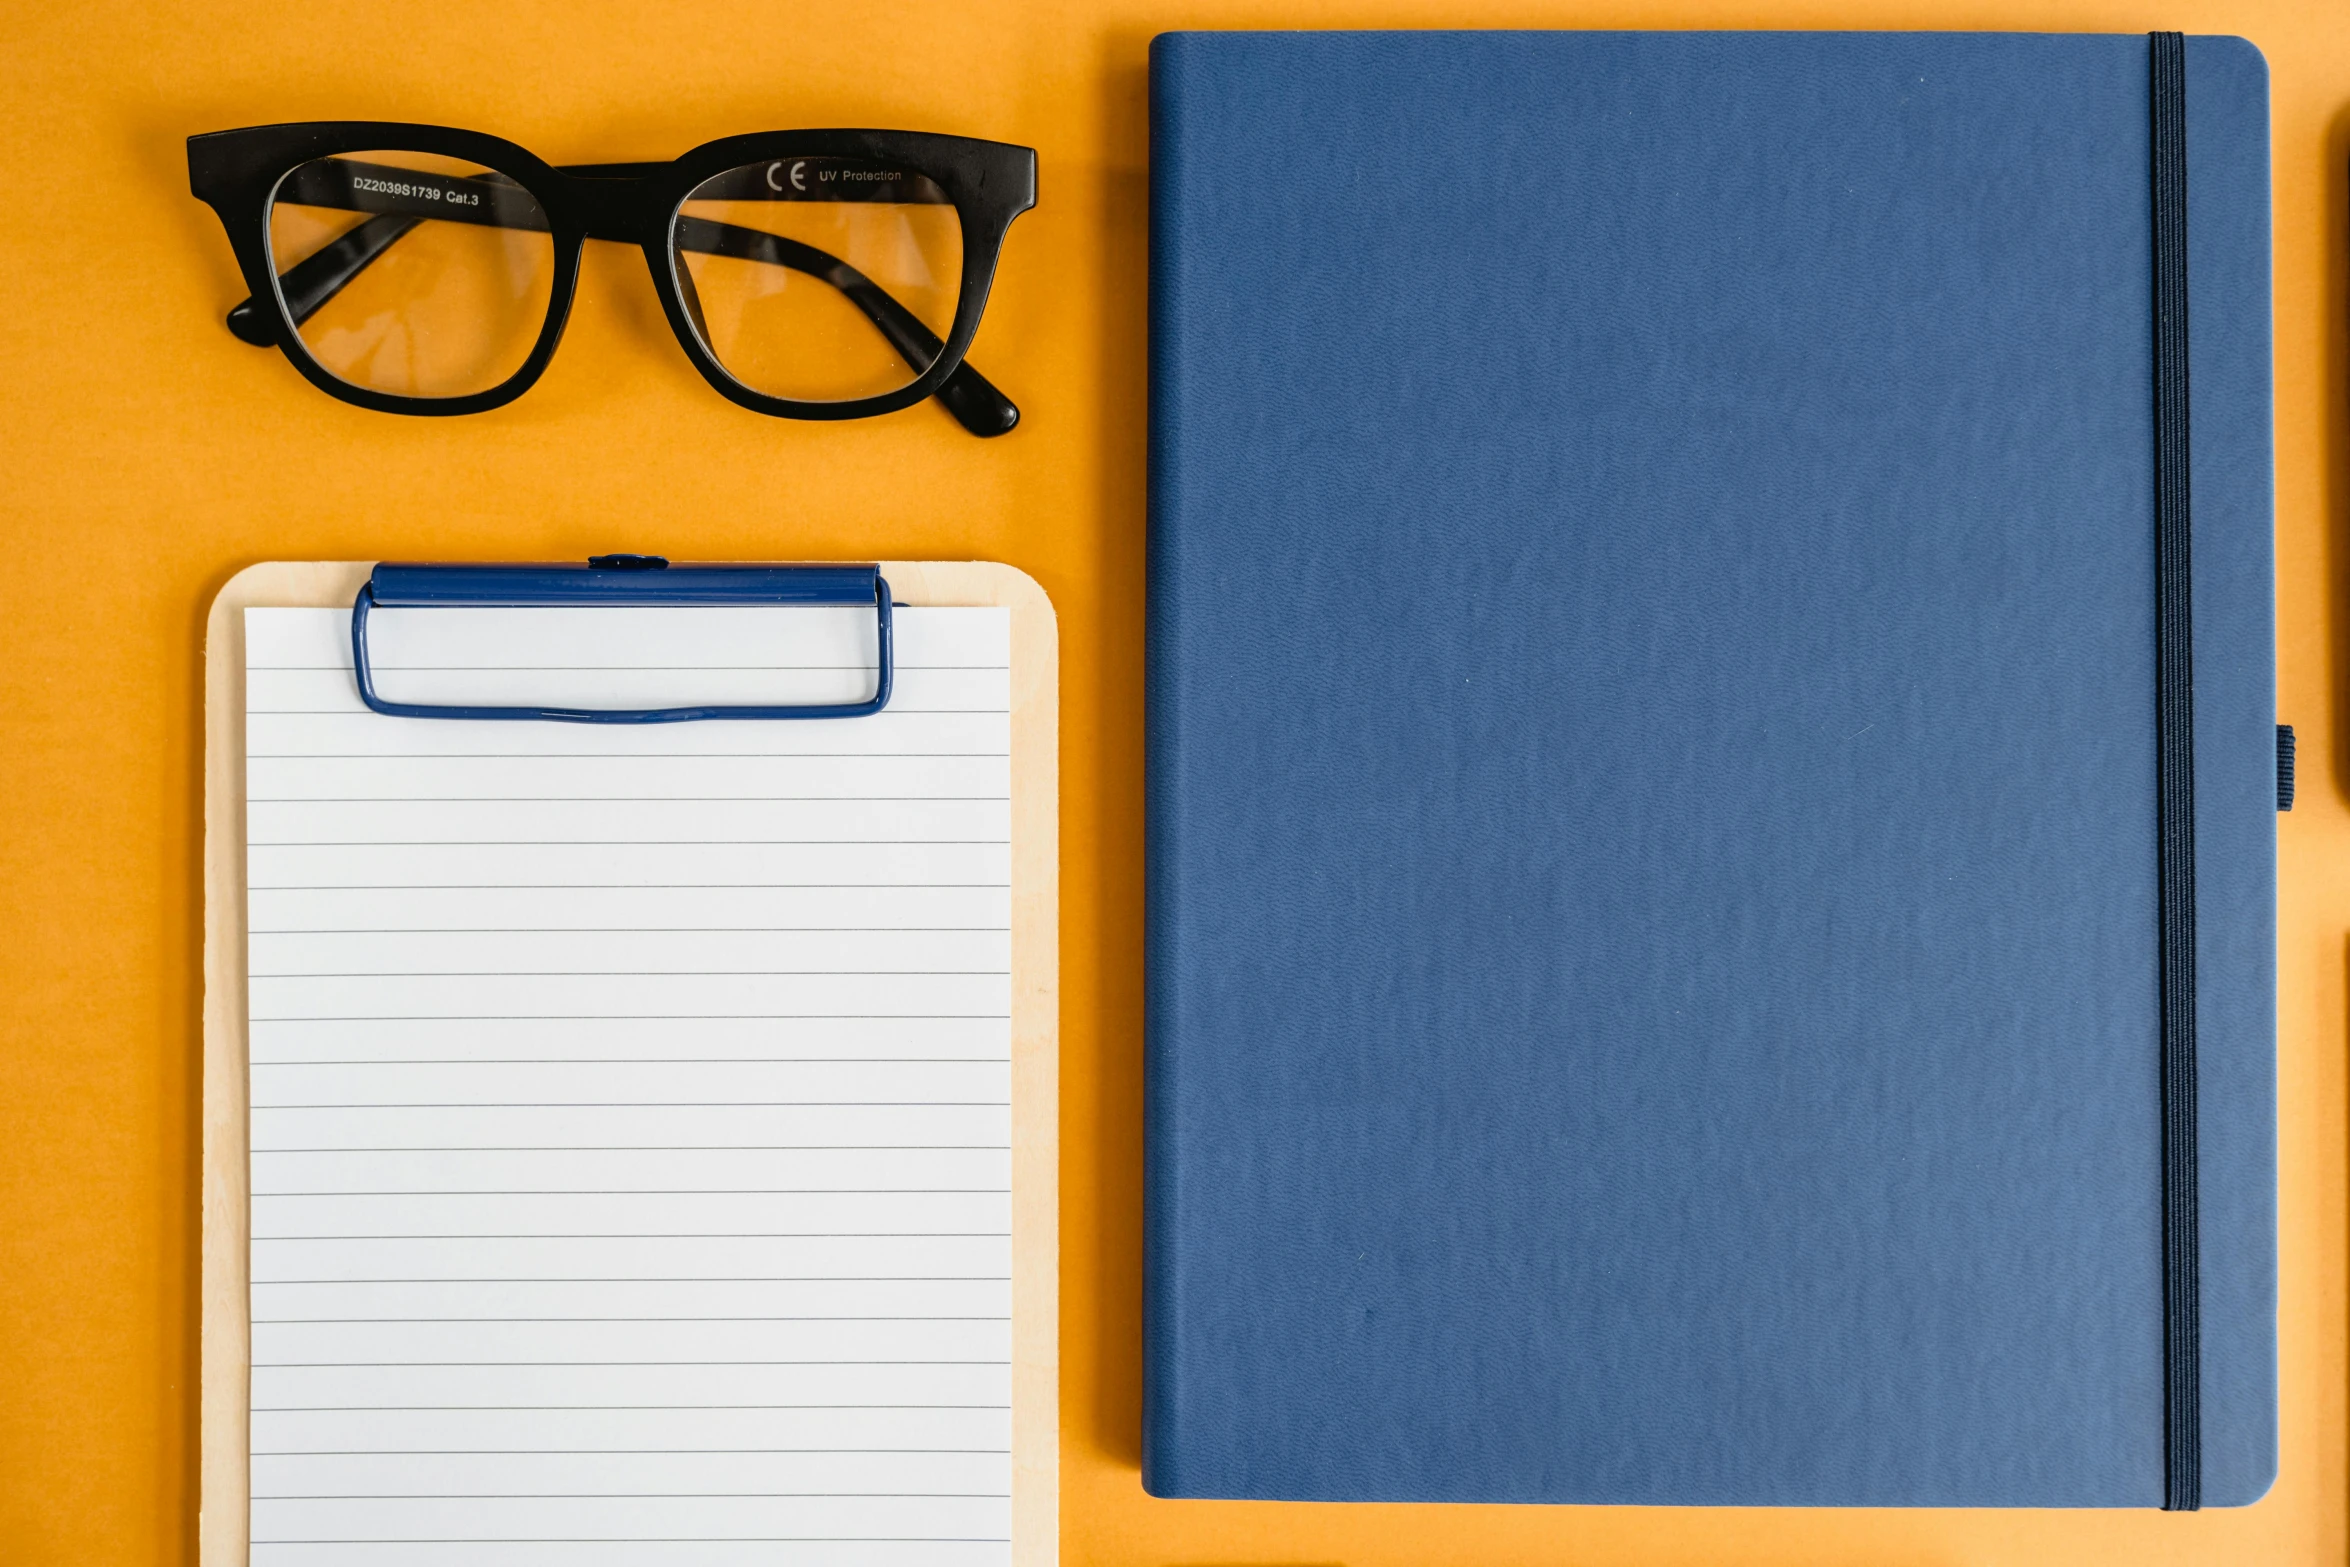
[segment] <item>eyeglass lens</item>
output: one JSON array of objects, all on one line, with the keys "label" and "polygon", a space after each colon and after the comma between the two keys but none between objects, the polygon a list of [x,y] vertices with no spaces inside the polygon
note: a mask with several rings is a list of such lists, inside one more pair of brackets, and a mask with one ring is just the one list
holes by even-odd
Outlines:
[{"label": "eyeglass lens", "polygon": [[520,371],[547,319],[556,269],[548,217],[536,199],[506,175],[478,163],[406,150],[348,152],[302,164],[286,175],[272,195],[267,231],[280,294],[309,355],[335,377],[360,388],[414,398],[453,398],[495,389]]},{"label": "eyeglass lens", "polygon": [[755,392],[802,401],[842,401],[887,394],[909,385],[938,358],[956,315],[963,264],[963,239],[957,210],[936,182],[914,171],[853,159],[809,157],[765,162],[730,169],[694,187],[672,221],[671,248],[679,292],[705,348],[731,376]]}]

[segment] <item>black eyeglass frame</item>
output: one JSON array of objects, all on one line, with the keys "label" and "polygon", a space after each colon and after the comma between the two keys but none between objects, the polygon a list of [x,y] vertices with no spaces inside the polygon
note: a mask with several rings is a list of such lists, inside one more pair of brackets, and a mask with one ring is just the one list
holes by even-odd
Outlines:
[{"label": "black eyeglass frame", "polygon": [[[187,142],[191,191],[218,214],[232,246],[260,320],[289,360],[315,387],[346,402],[381,412],[432,416],[470,414],[503,406],[534,386],[553,357],[574,299],[583,244],[591,238],[635,245],[642,251],[672,330],[691,361],[715,390],[741,406],[775,416],[814,420],[855,419],[892,412],[938,395],[974,434],[1001,434],[1017,422],[1017,410],[963,362],[983,313],[1006,232],[1012,220],[1035,205],[1036,153],[1026,147],[934,133],[860,129],[769,131],[711,141],[670,162],[555,167],[502,137],[457,128],[396,122],[332,121],[263,126],[196,135]],[[755,391],[728,372],[705,344],[685,305],[670,237],[680,209],[695,187],[730,168],[796,158],[840,158],[898,165],[933,180],[956,209],[962,232],[963,265],[955,317],[941,353],[906,387],[870,397],[836,401],[792,400]],[[269,246],[268,223],[273,196],[286,175],[311,160],[366,151],[407,151],[467,160],[503,174],[527,190],[545,212],[554,244],[554,272],[546,320],[524,364],[502,384],[478,392],[443,398],[419,398],[377,391],[339,379],[308,352],[280,287]]]}]

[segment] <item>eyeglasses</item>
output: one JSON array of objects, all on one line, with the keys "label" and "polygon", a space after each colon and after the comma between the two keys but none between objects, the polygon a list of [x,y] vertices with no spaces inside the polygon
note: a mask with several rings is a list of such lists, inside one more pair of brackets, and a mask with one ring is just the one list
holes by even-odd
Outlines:
[{"label": "eyeglasses", "polygon": [[679,344],[708,381],[733,402],[767,414],[804,419],[858,419],[936,398],[973,435],[1002,435],[1018,422],[1018,409],[963,358],[979,323],[1007,226],[1034,204],[1035,152],[1025,147],[926,133],[860,130],[775,131],[713,141],[672,162],[552,167],[509,141],[460,129],[391,123],[317,122],[225,131],[189,139],[190,187],[223,221],[251,294],[227,319],[243,342],[276,347],[319,389],[361,407],[403,414],[465,414],[500,407],[530,388],[550,362],[573,300],[582,245],[588,238],[639,245]]}]

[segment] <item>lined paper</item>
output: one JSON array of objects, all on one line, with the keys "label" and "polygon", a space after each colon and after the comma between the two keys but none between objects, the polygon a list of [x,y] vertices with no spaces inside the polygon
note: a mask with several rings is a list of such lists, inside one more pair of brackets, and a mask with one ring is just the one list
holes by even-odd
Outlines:
[{"label": "lined paper", "polygon": [[[871,719],[620,726],[385,719],[357,702],[343,610],[246,610],[252,1269],[251,1555],[254,1562],[1001,1564],[1010,1560],[1011,1391],[1009,618],[1002,608],[899,609],[894,700]],[[602,705],[854,700],[872,689],[870,610],[595,609],[377,611],[370,626],[379,690],[394,700]]]}]

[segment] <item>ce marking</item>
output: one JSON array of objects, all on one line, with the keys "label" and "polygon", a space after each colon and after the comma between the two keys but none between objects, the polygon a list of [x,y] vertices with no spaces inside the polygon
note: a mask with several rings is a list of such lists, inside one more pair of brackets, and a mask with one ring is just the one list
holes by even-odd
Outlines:
[{"label": "ce marking", "polygon": [[[805,160],[791,162],[786,176],[793,191],[804,192],[806,188],[802,173]],[[780,160],[769,165],[766,171],[766,181],[772,191],[781,192],[785,186],[778,181],[777,173],[786,167]]]}]

